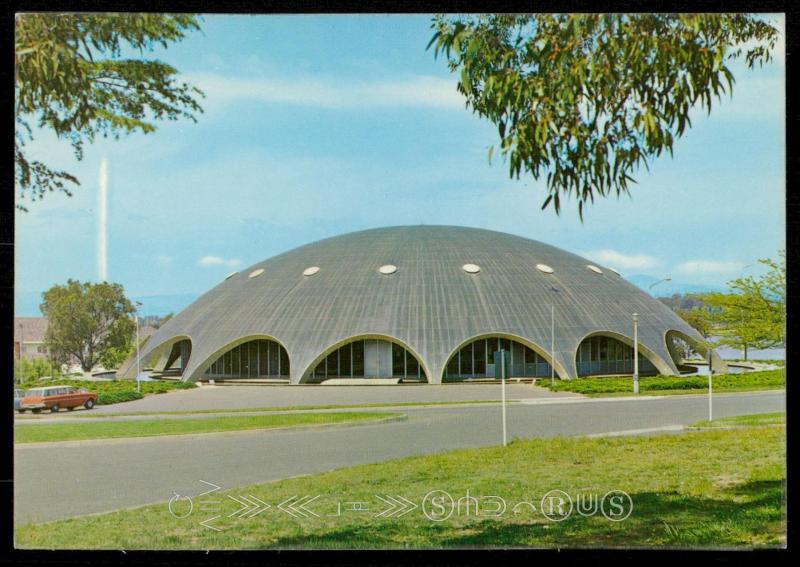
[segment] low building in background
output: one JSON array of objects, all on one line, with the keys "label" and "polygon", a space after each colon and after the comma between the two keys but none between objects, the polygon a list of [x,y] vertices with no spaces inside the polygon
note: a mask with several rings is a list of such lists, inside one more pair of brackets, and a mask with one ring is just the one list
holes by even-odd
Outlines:
[{"label": "low building in background", "polygon": [[25,359],[29,360],[38,359],[47,359],[47,352],[44,346],[44,338],[48,323],[47,317],[15,317],[14,322],[14,351],[15,359]]}]

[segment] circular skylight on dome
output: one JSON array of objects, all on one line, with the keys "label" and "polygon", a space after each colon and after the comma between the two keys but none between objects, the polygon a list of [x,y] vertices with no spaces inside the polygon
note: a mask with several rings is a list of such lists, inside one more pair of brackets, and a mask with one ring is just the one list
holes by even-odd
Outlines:
[{"label": "circular skylight on dome", "polygon": [[586,267],[590,270],[598,274],[602,274],[603,273],[601,269],[598,267],[594,265],[587,265]]},{"label": "circular skylight on dome", "polygon": [[225,277],[225,280],[227,280],[231,278],[239,272],[235,271],[233,272],[232,272]]},{"label": "circular skylight on dome", "polygon": [[321,270],[318,266],[312,266],[307,268],[303,271],[303,275],[306,276],[312,276],[316,274]]},{"label": "circular skylight on dome", "polygon": [[389,275],[394,274],[397,270],[397,266],[396,266],[392,264],[387,264],[381,266],[378,271],[382,274],[385,275]]},{"label": "circular skylight on dome", "polygon": [[260,269],[253,270],[248,276],[248,278],[254,278],[259,276],[263,274],[265,270],[262,268],[258,268]]},{"label": "circular skylight on dome", "polygon": [[553,268],[548,265],[544,264],[538,264],[537,263],[536,268],[540,271],[544,273],[549,274],[555,273],[554,272]]},{"label": "circular skylight on dome", "polygon": [[608,269],[617,275],[621,277],[621,276],[620,272],[613,268],[611,268],[609,267]]},{"label": "circular skylight on dome", "polygon": [[473,274],[480,272],[481,268],[477,264],[467,263],[462,266],[463,270],[468,273]]}]

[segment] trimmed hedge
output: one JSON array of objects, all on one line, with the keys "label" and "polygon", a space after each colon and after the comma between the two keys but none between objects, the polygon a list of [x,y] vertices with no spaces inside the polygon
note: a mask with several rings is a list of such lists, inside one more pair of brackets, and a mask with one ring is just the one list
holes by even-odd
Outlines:
[{"label": "trimmed hedge", "polygon": [[52,381],[29,381],[21,387],[27,389],[57,384],[63,384],[86,389],[98,393],[97,405],[107,405],[141,399],[146,395],[163,393],[175,390],[193,389],[197,387],[196,383],[173,381],[140,381],[140,392],[136,391],[136,380],[95,381],[79,380],[63,378]]},{"label": "trimmed hedge", "polygon": [[[630,392],[632,387],[632,377],[610,376],[612,377],[593,377],[579,378],[572,380],[559,380],[553,385],[546,381],[541,384],[555,391],[567,391],[585,394]],[[749,388],[758,389],[785,386],[784,369],[771,370],[733,374],[715,375],[713,379],[714,390],[728,390]],[[656,376],[654,377],[642,377],[639,381],[640,392],[666,390],[702,390],[708,387],[707,376],[678,377],[668,376]]]}]

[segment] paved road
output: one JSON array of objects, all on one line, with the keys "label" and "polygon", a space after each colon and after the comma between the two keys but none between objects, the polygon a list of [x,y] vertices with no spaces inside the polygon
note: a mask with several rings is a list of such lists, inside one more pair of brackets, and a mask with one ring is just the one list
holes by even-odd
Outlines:
[{"label": "paved road", "polygon": [[[105,413],[215,409],[233,409],[306,405],[391,403],[489,400],[494,401],[500,399],[500,385],[488,383],[472,383],[474,384],[366,386],[288,386],[284,385],[262,386],[202,386],[195,389],[148,396],[140,400],[109,406],[98,406],[92,412]],[[575,397],[573,392],[551,392],[547,389],[527,384],[508,383],[507,388],[507,399]]]},{"label": "paved road", "polygon": [[[494,445],[500,442],[500,407],[482,405],[478,406],[446,406],[402,409],[409,419],[401,422],[308,430],[252,431],[188,436],[21,445],[15,446],[15,516],[17,522],[38,522],[165,501],[174,493],[196,495],[208,488],[198,481],[202,479],[228,488],[417,454],[428,454],[452,449]],[[508,408],[509,436],[521,438],[582,435],[690,423],[706,417],[707,401],[703,396],[646,399],[576,400],[544,400],[529,404],[514,404]],[[786,410],[784,392],[758,393],[717,395],[713,406],[717,417]]]}]

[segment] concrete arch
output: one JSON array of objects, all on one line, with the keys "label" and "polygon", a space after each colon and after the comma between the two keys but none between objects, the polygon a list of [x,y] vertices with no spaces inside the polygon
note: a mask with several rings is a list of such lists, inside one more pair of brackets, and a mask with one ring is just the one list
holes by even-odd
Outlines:
[{"label": "concrete arch", "polygon": [[444,380],[447,366],[452,358],[464,347],[471,343],[482,339],[493,338],[502,338],[512,340],[520,343],[526,346],[541,356],[554,368],[557,375],[560,379],[569,379],[569,375],[562,363],[556,360],[554,363],[553,357],[542,347],[536,343],[522,336],[506,332],[490,332],[475,335],[459,343],[447,356],[441,372],[440,383],[444,383]]},{"label": "concrete arch", "polygon": [[[618,332],[607,330],[601,330],[588,333],[579,340],[573,354],[573,361],[577,361],[580,346],[586,339],[597,336],[603,336],[615,339],[632,348],[634,344],[633,338]],[[655,367],[658,372],[662,375],[674,375],[675,371],[665,360],[641,342],[639,340],[638,347],[639,352],[645,356]],[[577,370],[577,362],[575,363]]]},{"label": "concrete arch", "polygon": [[425,360],[418,353],[418,352],[402,340],[390,335],[377,333],[362,334],[354,335],[336,342],[325,348],[322,353],[315,357],[300,376],[297,383],[300,384],[306,383],[318,364],[330,354],[340,348],[358,340],[384,340],[399,345],[414,356],[420,366],[425,374],[425,379],[426,383],[430,383],[431,375]]},{"label": "concrete arch", "polygon": [[[174,344],[184,340],[188,340],[190,345],[194,346],[191,337],[186,334],[180,334],[171,337],[155,345],[149,345],[149,337],[146,345],[147,347],[140,357],[140,366],[143,370],[156,354],[159,360],[168,355],[170,350]],[[136,377],[136,353],[134,349],[133,354],[123,365],[117,373],[118,377],[125,379],[132,379]]]},{"label": "concrete arch", "polygon": [[676,329],[668,329],[664,334],[663,338],[665,347],[667,351],[673,359],[676,366],[679,364],[674,350],[674,346],[670,340],[671,336],[675,336],[687,343],[706,359],[710,349],[712,370],[716,373],[727,373],[729,370],[728,366],[710,345],[704,341]]},{"label": "concrete arch", "polygon": [[290,351],[283,342],[273,336],[259,333],[255,333],[241,336],[227,343],[213,352],[212,354],[208,356],[199,364],[194,369],[188,377],[184,377],[184,381],[198,381],[215,360],[227,352],[240,345],[255,340],[267,340],[272,341],[280,345],[286,352],[289,359],[289,376],[291,376],[292,363]]}]

